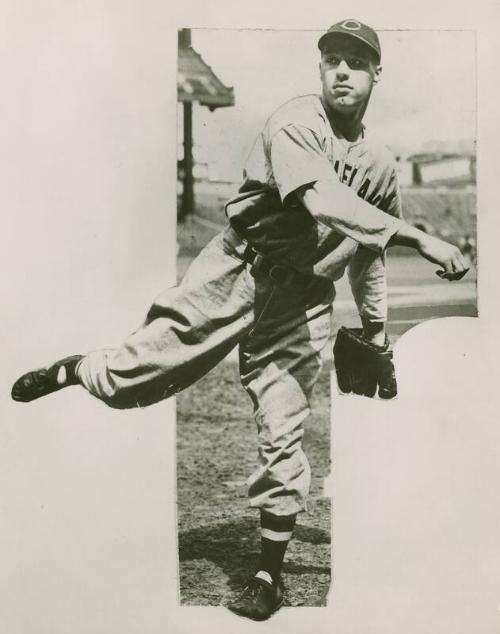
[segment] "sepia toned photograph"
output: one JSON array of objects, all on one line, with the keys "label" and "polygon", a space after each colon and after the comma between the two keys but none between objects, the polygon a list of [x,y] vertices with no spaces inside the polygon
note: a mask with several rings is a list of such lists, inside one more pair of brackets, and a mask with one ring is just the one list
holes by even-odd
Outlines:
[{"label": "sepia toned photograph", "polygon": [[2,108],[2,307],[0,535],[0,631],[15,634],[151,634],[194,632],[340,632],[344,634],[495,634],[500,623],[498,367],[494,160],[494,9],[463,7],[453,16],[440,7],[358,12],[350,18],[331,7],[259,6],[145,3],[38,4],[28,0],[8,5],[1,28]]},{"label": "sepia toned photograph", "polygon": [[326,606],[331,580],[331,500],[325,486],[331,471],[331,401],[339,397],[330,384],[330,373],[336,368],[339,391],[383,399],[397,397],[397,382],[391,348],[406,331],[427,320],[449,316],[476,317],[476,86],[475,37],[473,31],[381,31],[349,18],[331,26],[325,33],[246,30],[183,29],[179,31],[178,70],[179,131],[178,142],[178,274],[187,304],[181,329],[193,355],[199,354],[203,366],[218,366],[177,398],[178,516],[181,602],[191,605],[214,605],[226,598],[234,612],[255,619],[266,618],[281,605]]}]

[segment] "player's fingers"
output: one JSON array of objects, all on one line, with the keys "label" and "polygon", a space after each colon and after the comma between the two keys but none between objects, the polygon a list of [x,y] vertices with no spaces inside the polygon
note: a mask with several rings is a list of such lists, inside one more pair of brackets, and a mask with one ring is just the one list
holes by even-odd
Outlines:
[{"label": "player's fingers", "polygon": [[451,256],[449,258],[442,263],[443,269],[440,276],[445,278],[445,279],[454,272],[454,258],[455,257]]},{"label": "player's fingers", "polygon": [[372,397],[376,394],[377,384],[375,378],[363,377],[359,377],[353,380],[352,390],[355,394],[363,396]]},{"label": "player's fingers", "polygon": [[470,269],[466,268],[465,269],[457,271],[456,271],[450,279],[450,281],[459,280],[463,278],[468,271]]},{"label": "player's fingers", "polygon": [[468,269],[466,269],[462,271],[450,272],[448,273],[444,271],[436,271],[436,273],[441,279],[445,279],[449,281],[456,281],[462,279],[465,275],[467,273]]},{"label": "player's fingers", "polygon": [[451,281],[462,279],[469,269],[469,267],[463,258],[463,257],[460,253],[460,258],[458,255],[445,264],[444,270],[440,270],[436,271],[436,274],[443,279]]},{"label": "player's fingers", "polygon": [[352,392],[352,374],[349,368],[337,365],[336,369],[337,381],[338,387],[341,392],[346,394]]},{"label": "player's fingers", "polygon": [[467,265],[460,251],[457,251],[456,253],[451,260],[451,267],[454,272],[462,272],[467,266]]},{"label": "player's fingers", "polygon": [[457,252],[456,256],[454,257],[452,262],[453,272],[452,276],[449,278],[452,280],[458,280],[462,278],[466,273],[469,269],[469,267],[465,261],[461,253]]},{"label": "player's fingers", "polygon": [[457,255],[457,262],[459,266],[463,269],[468,269],[470,265],[468,261],[464,255],[460,252]]},{"label": "player's fingers", "polygon": [[442,279],[450,280],[453,279],[454,273],[452,270],[448,269],[443,269],[445,270],[438,270],[436,271],[436,275]]},{"label": "player's fingers", "polygon": [[395,384],[393,387],[389,388],[380,389],[379,392],[379,397],[382,399],[387,400],[395,398],[397,395],[397,387]]},{"label": "player's fingers", "polygon": [[379,390],[378,394],[380,398],[385,399],[390,399],[394,398],[397,394],[397,382],[395,376],[393,372],[392,376],[386,378],[379,383]]},{"label": "player's fingers", "polygon": [[375,396],[377,389],[377,384],[375,380],[374,382],[367,386],[367,388],[364,393],[365,396],[372,398]]}]

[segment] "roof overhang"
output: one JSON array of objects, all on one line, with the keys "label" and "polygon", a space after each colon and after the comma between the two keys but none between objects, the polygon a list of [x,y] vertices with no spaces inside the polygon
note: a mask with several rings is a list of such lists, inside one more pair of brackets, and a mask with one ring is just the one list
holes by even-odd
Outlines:
[{"label": "roof overhang", "polygon": [[177,77],[178,101],[183,103],[196,102],[213,110],[220,107],[233,106],[235,102],[233,88],[225,86],[215,74],[211,68],[191,46],[179,47],[178,54],[178,72]]}]

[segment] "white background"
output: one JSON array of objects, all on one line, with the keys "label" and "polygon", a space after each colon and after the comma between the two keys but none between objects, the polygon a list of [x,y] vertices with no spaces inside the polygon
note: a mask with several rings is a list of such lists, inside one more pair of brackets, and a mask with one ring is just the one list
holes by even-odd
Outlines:
[{"label": "white background", "polygon": [[[348,422],[365,421],[367,432],[359,439],[384,438],[396,448],[387,461],[387,444],[354,445],[336,476],[338,500],[360,500],[357,510],[338,504],[334,549],[342,554],[334,571],[337,604],[325,609],[282,609],[261,631],[320,632],[369,633],[495,634],[500,623],[498,540],[498,433],[494,414],[498,411],[496,241],[498,228],[496,192],[498,144],[496,27],[499,15],[495,3],[395,3],[348,7],[352,16],[340,15],[330,3],[284,5],[278,1],[206,4],[185,1],[173,9],[158,1],[78,2],[18,0],[4,3],[0,30],[2,97],[0,106],[2,243],[1,264],[2,323],[0,485],[0,631],[12,634],[152,634],[156,632],[255,631],[255,624],[243,622],[221,608],[178,608],[176,587],[174,405],[171,401],[142,411],[114,412],[74,387],[30,406],[10,402],[10,385],[21,372],[66,354],[117,343],[140,322],[153,295],[174,279],[176,104],[175,75],[176,29],[187,26],[321,30],[341,18],[356,17],[382,28],[469,28],[478,29],[479,67],[479,274],[479,320],[460,320],[443,332],[436,321],[400,340],[402,396],[393,409],[366,408],[364,401],[342,399],[335,412],[334,447],[342,447],[353,438]],[[418,538],[397,547],[382,535],[400,536],[407,525]],[[423,478],[402,458],[417,455]],[[377,544],[377,552],[359,545],[356,535]],[[406,439],[410,433],[419,451],[408,454]],[[401,483],[401,495],[386,486],[387,481]],[[447,111],[435,123],[447,127]],[[458,51],[443,48],[443,55],[455,57]],[[353,496],[353,478],[357,478],[359,496]],[[431,494],[425,483],[440,482]],[[376,479],[377,467],[391,467]]]}]

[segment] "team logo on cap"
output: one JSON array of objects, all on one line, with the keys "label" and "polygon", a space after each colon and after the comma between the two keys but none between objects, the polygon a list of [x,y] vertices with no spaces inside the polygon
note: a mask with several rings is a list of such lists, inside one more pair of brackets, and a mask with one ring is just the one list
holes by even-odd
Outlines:
[{"label": "team logo on cap", "polygon": [[340,25],[347,30],[354,31],[361,30],[361,24],[355,20],[346,20]]}]

